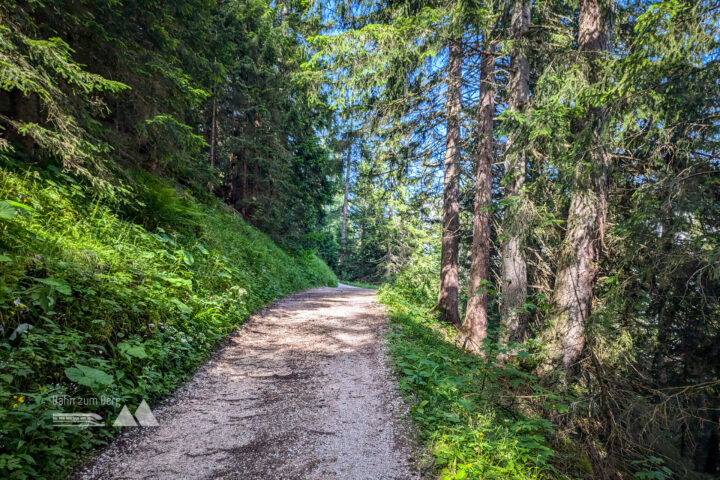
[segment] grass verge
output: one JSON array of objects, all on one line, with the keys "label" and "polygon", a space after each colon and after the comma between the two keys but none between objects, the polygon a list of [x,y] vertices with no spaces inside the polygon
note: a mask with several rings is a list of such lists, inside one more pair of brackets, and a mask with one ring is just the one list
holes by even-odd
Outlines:
[{"label": "grass verge", "polygon": [[[220,341],[254,311],[287,294],[314,286],[338,284],[333,272],[311,252],[291,255],[275,245],[266,235],[251,227],[219,202],[204,203],[150,175],[135,173],[135,192],[119,198],[98,193],[68,175],[32,170],[10,163],[0,168],[0,455],[0,479],[62,478],[82,455],[111,439],[118,428],[60,428],[53,425],[53,413],[84,412],[98,414],[109,425],[126,403],[133,412],[142,399],[153,405],[187,379]],[[86,399],[98,399],[98,403],[88,405]]]},{"label": "grass verge", "polygon": [[398,374],[403,397],[411,406],[411,415],[418,428],[423,442],[434,458],[433,470],[443,479],[523,480],[544,478],[569,479],[555,468],[556,455],[551,443],[554,437],[554,425],[529,409],[523,398],[539,399],[549,411],[566,408],[561,399],[543,390],[531,375],[510,365],[500,365],[493,360],[495,355],[488,353],[485,358],[467,353],[456,346],[454,330],[437,322],[425,309],[409,303],[389,285],[380,290],[380,299],[388,308],[392,328],[388,338],[389,351]]}]

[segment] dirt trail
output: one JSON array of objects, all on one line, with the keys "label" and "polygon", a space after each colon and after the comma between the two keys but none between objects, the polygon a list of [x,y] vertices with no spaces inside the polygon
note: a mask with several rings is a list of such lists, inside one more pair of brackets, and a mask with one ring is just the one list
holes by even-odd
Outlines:
[{"label": "dirt trail", "polygon": [[135,479],[225,478],[240,479],[419,479],[413,465],[411,443],[399,418],[403,407],[385,362],[386,358],[379,338],[385,319],[372,291],[342,285],[338,288],[320,288],[287,297],[252,317],[199,371],[194,378],[154,412],[159,427],[130,428],[89,465],[75,474],[75,478],[92,479],[124,478]]}]

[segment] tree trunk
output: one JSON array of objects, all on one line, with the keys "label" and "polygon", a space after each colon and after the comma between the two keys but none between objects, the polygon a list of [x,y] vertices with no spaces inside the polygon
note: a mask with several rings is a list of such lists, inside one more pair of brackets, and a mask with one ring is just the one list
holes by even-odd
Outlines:
[{"label": "tree trunk", "polygon": [[[565,235],[552,299],[548,330],[549,354],[547,367],[562,366],[566,372],[572,373],[582,353],[585,343],[585,324],[590,315],[606,218],[608,154],[602,146],[599,138],[603,114],[601,110],[595,108],[573,126],[576,141],[581,141],[588,130],[591,144],[581,150],[586,152],[587,158],[578,158],[578,168],[571,190],[571,199]],[[606,38],[599,0],[582,0],[580,4],[578,43],[580,52],[585,54],[586,61],[585,70],[590,82],[597,81],[596,57],[605,48]]]},{"label": "tree trunk", "polygon": [[346,170],[344,192],[344,197],[342,211],[342,223],[341,227],[340,250],[338,261],[338,267],[342,267],[344,260],[347,236],[347,220],[349,201],[349,188],[350,180],[351,158],[351,147],[349,147],[348,152],[346,166]]},{"label": "tree trunk", "polygon": [[444,183],[443,216],[441,251],[441,276],[437,308],[442,320],[460,326],[460,319],[458,305],[458,241],[459,219],[459,152],[460,130],[462,53],[460,41],[452,39],[449,46],[449,53],[447,83],[447,95],[446,146],[444,165]]},{"label": "tree trunk", "polygon": [[[516,144],[514,136],[510,135],[507,140],[504,158],[506,182],[505,195],[507,202],[503,225],[504,239],[501,246],[502,270],[501,343],[524,340],[528,319],[522,310],[527,294],[527,269],[524,251],[524,236],[525,223],[521,215],[521,205],[523,200],[520,192],[525,181],[526,171],[526,157],[523,150],[514,151]],[[517,42],[521,42],[530,29],[530,5],[524,0],[518,0],[514,5],[511,16],[511,37],[516,44],[511,56],[511,63],[508,94],[508,108],[512,111],[519,112],[523,110],[529,99],[529,63],[522,46],[518,48]]]},{"label": "tree trunk", "polygon": [[[11,118],[23,123],[40,123],[40,113],[39,102],[37,96],[31,93],[27,95],[16,89],[10,90],[10,100]],[[6,136],[12,141],[16,141],[22,151],[30,157],[34,156],[35,150],[35,141],[32,135],[28,134],[21,134],[12,127]]]},{"label": "tree trunk", "polygon": [[[478,137],[475,158],[476,172],[473,223],[473,238],[471,250],[472,255],[469,284],[469,299],[462,329],[466,339],[464,347],[476,352],[482,348],[483,341],[487,336],[488,319],[487,308],[488,301],[487,286],[489,280],[492,183],[492,169],[494,154],[493,126],[495,105],[494,70],[494,58],[490,52],[482,56],[480,71],[480,107],[478,119],[477,133]],[[486,44],[486,49],[490,51],[490,46]]]}]

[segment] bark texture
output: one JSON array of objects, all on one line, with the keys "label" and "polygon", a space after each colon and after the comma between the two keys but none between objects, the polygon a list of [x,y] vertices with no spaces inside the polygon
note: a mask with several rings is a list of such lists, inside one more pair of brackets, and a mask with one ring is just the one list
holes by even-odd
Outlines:
[{"label": "bark texture", "polygon": [[[578,165],[572,190],[565,237],[553,294],[549,332],[549,365],[562,367],[568,373],[572,373],[585,347],[585,325],[591,312],[607,209],[607,178],[608,156],[600,141],[600,128],[603,112],[595,108],[584,118],[577,122],[573,128],[576,142],[583,142],[584,158],[578,158]],[[579,50],[586,55],[585,71],[590,83],[597,80],[595,60],[600,52],[605,49],[607,34],[598,0],[582,0],[580,4],[578,39]]]},{"label": "bark texture", "polygon": [[442,320],[459,326],[460,320],[458,305],[458,270],[459,186],[458,182],[459,174],[460,115],[461,107],[461,85],[462,47],[458,39],[450,40],[447,82],[447,94],[446,149],[444,161],[444,181],[443,214],[441,253],[441,276],[437,308]]},{"label": "bark texture", "polygon": [[487,285],[489,281],[492,177],[492,169],[494,153],[493,127],[495,103],[495,92],[494,57],[489,53],[482,56],[480,75],[480,105],[477,130],[478,137],[475,158],[476,173],[474,202],[472,254],[469,283],[469,298],[464,322],[462,328],[465,339],[465,347],[476,352],[481,349],[483,340],[487,337],[488,317],[487,309],[488,303]]},{"label": "bark texture", "polygon": [[[505,194],[508,204],[503,225],[504,240],[501,245],[502,273],[501,334],[501,343],[524,340],[527,328],[528,318],[522,311],[527,294],[527,268],[524,250],[524,236],[525,223],[521,213],[522,198],[520,192],[525,182],[526,170],[526,157],[524,151],[514,151],[515,138],[511,135],[507,140],[504,158],[506,179]],[[511,63],[508,94],[508,108],[512,111],[519,112],[523,110],[529,99],[529,87],[530,73],[528,60],[523,50],[522,42],[530,27],[530,6],[528,2],[520,0],[515,3],[511,16],[511,34],[515,47],[511,55]]]}]

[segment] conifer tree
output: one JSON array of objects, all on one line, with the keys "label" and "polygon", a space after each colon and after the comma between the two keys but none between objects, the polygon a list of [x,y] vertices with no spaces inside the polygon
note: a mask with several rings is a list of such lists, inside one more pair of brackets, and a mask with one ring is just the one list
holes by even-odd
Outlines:
[{"label": "conifer tree", "polygon": [[471,251],[472,256],[468,282],[469,298],[465,318],[462,328],[465,338],[466,347],[474,351],[479,351],[483,346],[482,342],[487,337],[488,321],[488,292],[490,280],[490,237],[492,221],[492,170],[495,152],[494,143],[495,93],[495,56],[493,50],[493,38],[488,29],[484,36],[484,47],[480,67],[480,100],[476,136],[474,201],[473,222],[473,233]]},{"label": "conifer tree", "polygon": [[[578,162],[571,187],[571,196],[565,238],[562,244],[551,304],[552,313],[548,321],[547,337],[549,362],[570,371],[575,368],[585,345],[585,326],[591,313],[607,210],[607,174],[609,155],[601,137],[604,129],[602,109],[598,107],[590,107],[583,117],[576,121],[571,130],[575,140],[574,151]],[[598,0],[582,0],[580,4],[577,39],[580,67],[587,82],[591,85],[598,81],[599,61],[607,45],[608,28],[607,11],[603,11]]]},{"label": "conifer tree", "polygon": [[[506,208],[502,226],[503,232],[501,243],[502,272],[501,317],[502,326],[501,337],[503,342],[524,340],[527,327],[528,317],[523,311],[528,291],[525,246],[526,225],[523,216],[523,202],[527,200],[525,195],[521,194],[525,180],[527,159],[524,145],[517,141],[516,134],[508,137],[504,151],[505,178],[504,201]],[[524,0],[516,0],[511,10],[510,35],[512,46],[507,98],[508,114],[505,118],[510,121],[510,115],[516,112],[521,114],[529,98],[530,68],[526,53],[528,46],[526,37],[530,27],[530,3]]]},{"label": "conifer tree", "polygon": [[459,303],[458,255],[459,239],[459,211],[460,141],[460,126],[462,75],[462,60],[463,56],[461,41],[456,37],[452,37],[449,41],[448,54],[446,113],[446,139],[444,159],[444,181],[442,219],[441,265],[440,280],[437,308],[443,321],[460,326]]}]

